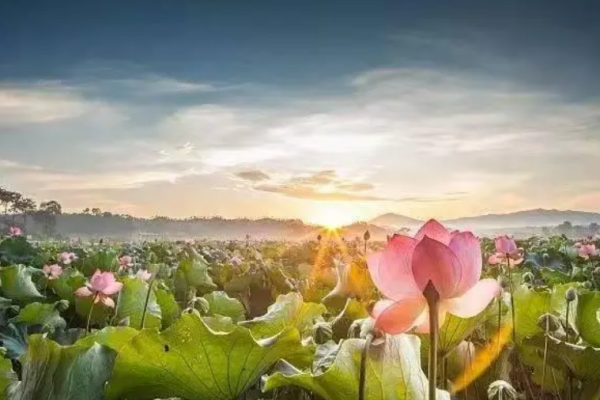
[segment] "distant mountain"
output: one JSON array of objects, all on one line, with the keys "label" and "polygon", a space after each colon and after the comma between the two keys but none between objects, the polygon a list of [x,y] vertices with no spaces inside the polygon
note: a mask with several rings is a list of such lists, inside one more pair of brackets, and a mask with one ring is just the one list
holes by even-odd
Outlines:
[{"label": "distant mountain", "polygon": [[371,224],[386,228],[391,228],[395,229],[404,228],[411,228],[422,225],[424,221],[401,215],[393,213],[386,213],[375,218],[368,222]]},{"label": "distant mountain", "polygon": [[600,223],[600,213],[587,212],[583,211],[535,209],[503,214],[489,214],[478,216],[453,219],[445,221],[446,225],[468,229],[520,228],[527,227],[551,227],[556,226],[566,221],[570,222],[574,225],[588,225],[591,223]]},{"label": "distant mountain", "polygon": [[[581,225],[586,226],[592,223],[600,223],[600,213],[580,211],[564,210],[533,209],[510,213],[502,214],[491,214],[453,219],[443,221],[444,224],[450,227],[477,231],[507,228],[544,227],[554,227],[566,221],[570,222],[574,225]],[[388,213],[372,219],[370,223],[386,228],[403,228],[401,227],[413,228],[422,224],[422,221],[401,215],[392,213]]]}]

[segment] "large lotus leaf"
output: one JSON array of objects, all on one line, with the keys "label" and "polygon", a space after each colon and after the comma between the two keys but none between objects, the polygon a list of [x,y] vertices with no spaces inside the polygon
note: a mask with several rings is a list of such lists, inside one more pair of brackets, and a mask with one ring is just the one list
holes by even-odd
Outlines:
[{"label": "large lotus leaf", "polygon": [[91,319],[90,318],[91,325],[102,325],[107,322],[108,317],[111,312],[109,308],[105,306],[100,302],[95,304],[92,310],[92,302],[93,298],[91,297],[77,297],[75,300],[75,306],[76,312],[82,321],[87,321],[88,316],[91,310],[92,314]]},{"label": "large lotus leaf", "polygon": [[[600,349],[587,346],[583,346],[567,343],[551,336],[548,336],[548,361],[554,368],[561,369],[565,367],[576,377],[585,380],[596,380],[600,379],[600,368],[597,367],[600,365]],[[544,335],[537,335],[523,341],[524,345],[532,346],[538,349],[539,354],[543,354],[545,346],[545,339]]]},{"label": "large lotus leaf", "polygon": [[27,336],[27,327],[23,324],[18,324],[16,325],[12,323],[4,326],[0,326],[0,339],[1,347],[6,348],[6,357],[13,359],[17,359],[27,351],[27,344],[26,340]]},{"label": "large lotus leaf", "polygon": [[553,365],[547,361],[545,367],[546,371],[544,376],[544,365],[543,350],[541,350],[536,347],[523,345],[519,349],[519,357],[523,364],[533,368],[533,375],[532,373],[533,382],[547,390],[560,392],[559,391],[563,389],[567,378],[565,368],[558,365]]},{"label": "large lotus leaf", "polygon": [[333,337],[336,342],[347,337],[349,328],[354,321],[366,318],[369,314],[364,305],[355,299],[348,299],[344,308],[332,321],[331,323],[333,330]]},{"label": "large lotus leaf", "polygon": [[[539,291],[522,287],[517,290],[514,297],[517,341],[519,343],[526,337],[535,335],[543,332],[542,328],[538,325],[538,320],[543,314],[550,313],[559,316],[565,316],[567,305],[565,298],[565,294],[569,287],[574,287],[578,285],[570,284],[568,285],[557,285],[551,290],[543,290]],[[577,301],[570,305],[573,316],[576,308]]]},{"label": "large lotus leaf", "polygon": [[[368,349],[365,385],[365,400],[422,400],[427,399],[428,387],[428,381],[421,368],[420,359],[420,340],[415,335],[398,335],[394,336],[386,336],[385,342]],[[366,340],[360,339],[350,339],[343,342],[332,365],[326,371],[313,373],[301,371],[285,361],[278,363],[275,373],[263,378],[263,390],[268,391],[288,385],[295,385],[315,393],[327,400],[345,400],[358,398],[359,376],[361,352]],[[448,392],[438,391],[437,399],[451,399]]]},{"label": "large lotus leaf", "polygon": [[564,284],[570,282],[572,279],[570,275],[564,272],[555,269],[551,269],[547,267],[544,267],[539,270],[541,276],[548,285],[552,286],[560,284]]},{"label": "large lotus leaf", "polygon": [[217,287],[209,274],[209,267],[205,260],[201,256],[190,257],[180,262],[177,273],[184,278],[188,286],[194,287],[203,292],[209,292],[218,288]]},{"label": "large lotus leaf", "polygon": [[173,294],[167,290],[161,289],[155,289],[156,300],[161,310],[162,322],[162,328],[165,329],[172,325],[179,317],[181,313],[181,310],[179,305],[176,301]]},{"label": "large lotus leaf", "polygon": [[31,261],[35,259],[39,251],[28,242],[24,236],[20,236],[18,237],[13,237],[0,241],[0,263],[4,265],[7,264],[24,264],[31,265]]},{"label": "large lotus leaf", "polygon": [[[438,346],[439,354],[442,356],[450,352],[464,340],[468,338],[475,330],[482,327],[487,323],[496,321],[498,316],[498,302],[493,300],[487,308],[475,317],[467,318],[461,318],[448,313],[443,325],[439,330],[438,338]],[[423,361],[427,361],[425,357],[429,347],[429,334],[420,334],[423,344],[423,353],[424,357]],[[506,312],[507,307],[503,304],[503,311]]]},{"label": "large lotus leaf", "polygon": [[10,396],[9,390],[18,380],[16,373],[12,369],[12,362],[8,359],[0,358],[0,400],[9,400]]},{"label": "large lotus leaf", "polygon": [[534,269],[538,269],[546,267],[551,269],[556,270],[564,269],[564,265],[562,260],[558,257],[546,257],[546,259],[542,253],[536,253],[528,252],[525,258],[525,264],[530,264]]},{"label": "large lotus leaf", "polygon": [[76,344],[88,347],[93,345],[94,343],[98,343],[108,347],[118,352],[124,346],[132,340],[140,331],[130,327],[118,326],[120,327],[107,327],[83,338],[79,340]]},{"label": "large lotus leaf", "polygon": [[287,327],[294,327],[302,334],[311,328],[315,320],[327,311],[323,304],[309,303],[305,303],[302,297],[299,293],[291,292],[287,294],[278,296],[276,302],[269,307],[266,314],[248,321],[244,321],[240,323],[243,326],[248,327],[256,338],[263,338],[272,336],[282,331]]},{"label": "large lotus leaf", "polygon": [[219,291],[212,292],[203,296],[204,299],[208,301],[209,305],[209,315],[218,315],[230,317],[234,323],[243,320],[245,316],[245,309],[241,302],[234,298],[230,298],[225,292]]},{"label": "large lotus leaf", "polygon": [[70,267],[64,269],[63,272],[58,279],[48,281],[48,288],[51,288],[60,298],[71,302],[75,302],[75,291],[85,285],[87,279],[83,276],[83,274],[74,268]]},{"label": "large lotus leaf", "polygon": [[45,298],[37,289],[31,278],[31,271],[26,267],[22,265],[14,265],[0,269],[0,278],[2,285],[2,292],[5,297],[16,301],[23,302],[33,301]]},{"label": "large lotus leaf", "polygon": [[102,271],[116,271],[118,268],[118,255],[115,249],[109,247],[107,248],[95,249],[81,261],[81,270],[85,276],[91,276],[98,268]]},{"label": "large lotus leaf", "polygon": [[276,336],[256,342],[248,329],[239,326],[228,332],[216,332],[210,329],[197,313],[184,315],[168,329],[160,333],[156,330],[147,329],[139,333],[127,344],[120,349],[106,393],[108,399],[120,399],[125,398],[148,399],[171,397],[179,397],[194,400],[234,400],[257,380],[260,376],[277,361],[304,352],[297,329],[287,328]]},{"label": "large lotus leaf", "polygon": [[0,326],[7,324],[9,319],[14,316],[18,314],[20,307],[12,304],[12,300],[0,297]]},{"label": "large lotus leaf", "polygon": [[22,400],[103,400],[102,390],[110,374],[115,356],[115,352],[107,347],[95,343],[90,347],[78,345],[63,347],[54,342],[39,335],[31,335],[28,340],[29,348],[26,354],[20,359],[23,366],[22,381],[16,384],[10,389],[12,398]]},{"label": "large lotus leaf", "polygon": [[[143,280],[135,278],[126,278],[123,282],[123,289],[119,292],[116,310],[116,319],[119,321],[125,318],[129,318],[130,326],[137,328],[141,328],[141,323],[147,296],[150,289],[148,284]],[[151,291],[146,310],[146,314],[144,323],[144,327],[149,328],[161,327],[161,310],[157,303],[155,294]]]},{"label": "large lotus leaf", "polygon": [[591,292],[587,293],[581,294],[578,297],[577,312],[577,328],[582,338],[590,344],[596,347],[600,347],[600,292]]},{"label": "large lotus leaf", "polygon": [[67,325],[65,320],[60,316],[59,307],[55,304],[48,304],[36,302],[37,303],[31,303],[24,307],[16,317],[11,319],[10,322],[15,323],[20,323],[28,325],[41,325],[43,330],[52,331],[65,329]]}]

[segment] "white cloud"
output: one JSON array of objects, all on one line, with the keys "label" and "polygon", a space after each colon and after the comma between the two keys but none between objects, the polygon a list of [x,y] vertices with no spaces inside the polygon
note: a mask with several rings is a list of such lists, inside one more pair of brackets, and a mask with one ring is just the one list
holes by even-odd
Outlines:
[{"label": "white cloud", "polygon": [[[26,141],[17,135],[8,135],[0,151],[0,168],[11,168],[13,179],[19,179],[37,190],[85,190],[138,188],[159,182],[185,182],[182,178],[201,177],[239,167],[264,170],[273,176],[288,176],[298,171],[333,169],[357,181],[378,187],[376,196],[365,190],[363,198],[421,199],[447,199],[450,192],[462,192],[473,202],[478,198],[502,206],[492,195],[501,186],[507,199],[512,191],[521,191],[519,198],[534,198],[531,192],[552,179],[556,184],[574,185],[585,170],[593,171],[599,169],[597,131],[600,118],[600,105],[593,102],[575,103],[558,95],[487,77],[427,69],[382,69],[368,71],[340,84],[343,92],[307,98],[290,93],[287,99],[276,104],[197,103],[178,106],[172,103],[150,106],[90,97],[73,85],[0,85],[0,136],[11,127],[37,124],[28,133],[45,133],[52,137],[46,141]],[[163,78],[150,82],[143,79],[127,83],[154,88],[155,93],[185,94],[213,90],[203,83],[183,82]],[[28,165],[28,156],[37,151],[36,164],[45,170],[22,170],[9,163]],[[577,157],[575,162],[556,165],[556,156],[562,161]],[[234,184],[224,177],[219,186]],[[48,150],[58,153],[48,157]]]}]

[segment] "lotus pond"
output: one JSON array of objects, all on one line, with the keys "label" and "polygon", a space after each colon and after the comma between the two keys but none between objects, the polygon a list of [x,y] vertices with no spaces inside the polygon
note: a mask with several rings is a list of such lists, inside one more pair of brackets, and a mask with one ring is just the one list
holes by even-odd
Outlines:
[{"label": "lotus pond", "polygon": [[[342,240],[331,231],[310,242],[226,241],[120,243],[102,242],[31,242],[17,233],[0,240],[0,399],[38,400],[163,399],[215,400],[254,399],[392,400],[429,398],[430,377],[435,375],[436,399],[600,399],[600,259],[592,239],[578,243],[563,237],[518,239],[514,248],[498,252],[499,240],[482,239],[476,249],[456,250],[453,232],[446,243],[456,256],[455,266],[470,263],[484,266],[459,295],[484,282],[498,287],[482,305],[471,299],[469,313],[455,309],[460,283],[448,293],[441,287],[453,279],[449,274],[424,280],[419,269],[401,276],[393,270],[376,272],[401,247],[395,237],[386,243]],[[422,298],[407,297],[424,309],[411,315],[395,287],[406,287],[406,277],[420,287],[429,281],[437,285],[442,309],[433,342]],[[413,245],[412,263],[427,256],[434,265],[441,256],[430,246],[424,256],[418,253],[425,239]],[[465,280],[466,272],[453,271]]]}]

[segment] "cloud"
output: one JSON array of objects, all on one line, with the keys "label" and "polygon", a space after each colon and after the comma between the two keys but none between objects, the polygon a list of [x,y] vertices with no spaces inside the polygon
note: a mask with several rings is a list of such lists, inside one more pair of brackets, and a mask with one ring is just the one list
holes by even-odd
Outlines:
[{"label": "cloud", "polygon": [[[516,193],[527,201],[536,202],[541,193],[565,205],[568,199],[557,191],[560,186],[575,188],[595,170],[600,169],[598,128],[600,121],[600,105],[593,100],[565,98],[562,94],[530,86],[516,80],[431,68],[385,68],[356,73],[351,79],[330,82],[335,91],[308,95],[289,88],[284,97],[273,99],[257,90],[254,102],[239,102],[231,92],[223,89],[220,98],[203,97],[227,86],[203,82],[188,82],[143,74],[113,82],[107,87],[124,86],[162,96],[155,103],[137,102],[114,93],[91,90],[90,86],[102,86],[101,80],[28,83],[0,82],[0,170],[9,172],[9,180],[32,191],[47,191],[53,186],[62,191],[143,188],[163,182],[186,186],[192,176],[196,185],[218,176],[217,187],[241,185],[240,194],[261,192],[302,199],[431,204],[414,212],[426,214],[450,200],[454,209],[470,211],[474,204],[493,209],[502,207],[498,192],[505,196]],[[168,214],[170,203],[159,214]],[[37,169],[21,167],[35,164]]]},{"label": "cloud", "polygon": [[252,182],[258,182],[268,180],[270,179],[270,176],[264,172],[260,170],[244,170],[246,171],[242,171],[235,173],[235,176],[244,180]]}]

